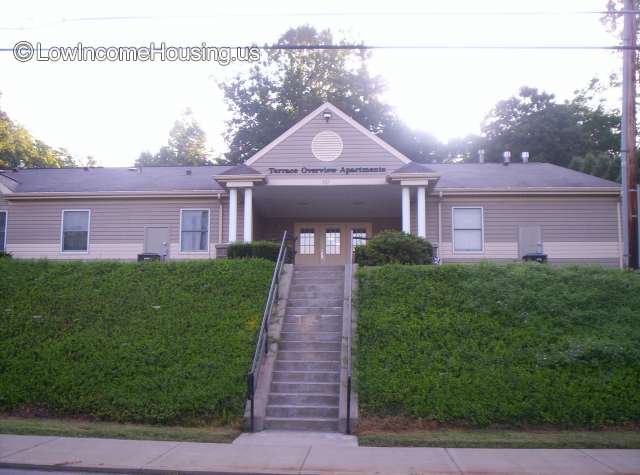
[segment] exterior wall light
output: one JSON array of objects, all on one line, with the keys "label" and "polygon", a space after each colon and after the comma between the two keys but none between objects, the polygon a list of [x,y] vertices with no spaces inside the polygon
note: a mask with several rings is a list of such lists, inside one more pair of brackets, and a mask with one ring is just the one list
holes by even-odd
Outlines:
[{"label": "exterior wall light", "polygon": [[328,110],[325,110],[322,115],[326,122],[328,123],[329,121],[332,117],[332,112]]}]

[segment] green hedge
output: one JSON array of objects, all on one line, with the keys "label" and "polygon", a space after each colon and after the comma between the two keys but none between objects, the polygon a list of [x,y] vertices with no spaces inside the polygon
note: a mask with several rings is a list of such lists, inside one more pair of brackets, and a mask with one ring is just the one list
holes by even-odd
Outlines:
[{"label": "green hedge", "polygon": [[230,244],[227,251],[227,257],[231,259],[242,258],[261,258],[273,261],[277,261],[280,247],[280,244],[273,241],[253,241],[255,242],[248,243],[238,242]]},{"label": "green hedge", "polygon": [[379,266],[392,263],[405,264],[431,264],[433,259],[433,252],[432,245],[426,240],[420,237],[397,231],[390,230],[380,232],[368,241],[366,245],[355,247],[355,262],[364,266]]},{"label": "green hedge", "polygon": [[397,415],[473,425],[504,424],[517,426],[550,424],[573,427],[591,427],[640,422],[640,274],[594,267],[557,268],[535,264],[411,266],[389,266],[360,270],[359,275],[357,354],[356,358],[360,408],[365,415]]},{"label": "green hedge", "polygon": [[246,388],[245,383],[254,350],[254,342],[274,264],[263,260],[223,261],[121,263],[111,262],[80,263],[0,259],[0,410],[7,411],[37,409],[51,415],[86,416],[104,420],[158,423],[201,423],[214,420],[228,420],[242,415]]}]

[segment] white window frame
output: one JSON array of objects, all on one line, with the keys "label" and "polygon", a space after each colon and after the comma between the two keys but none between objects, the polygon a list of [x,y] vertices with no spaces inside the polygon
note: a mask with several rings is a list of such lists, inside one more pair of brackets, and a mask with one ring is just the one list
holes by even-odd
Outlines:
[{"label": "white window frame", "polygon": [[2,209],[0,209],[0,214],[4,213],[5,215],[5,222],[4,237],[3,248],[2,252],[7,253],[8,230],[9,214],[8,210]]},{"label": "white window frame", "polygon": [[[209,208],[180,208],[179,231],[179,245],[178,249],[180,254],[204,254],[209,253],[211,237],[210,233],[211,211]],[[184,211],[206,211],[208,216],[207,221],[207,235],[206,250],[188,251],[182,251],[182,220]]]},{"label": "white window frame", "polygon": [[[61,212],[60,235],[60,252],[66,254],[88,254],[90,249],[91,229],[91,209],[63,209]],[[64,250],[64,216],[65,212],[88,212],[87,237],[87,250]]]},{"label": "white window frame", "polygon": [[[451,208],[451,221],[452,243],[452,250],[453,254],[484,254],[485,250],[484,222],[484,208],[481,206],[457,206]],[[481,214],[481,250],[456,250],[455,237],[455,211],[459,209],[471,209],[480,210]]]}]

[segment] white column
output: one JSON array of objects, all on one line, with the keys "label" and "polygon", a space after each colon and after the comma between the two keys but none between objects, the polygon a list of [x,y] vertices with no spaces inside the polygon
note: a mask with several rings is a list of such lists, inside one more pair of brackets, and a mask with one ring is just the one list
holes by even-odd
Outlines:
[{"label": "white column", "polygon": [[409,234],[411,230],[410,211],[410,188],[405,186],[406,187],[402,187],[402,231]]},{"label": "white column", "polygon": [[228,242],[231,243],[237,241],[237,189],[233,188],[229,188],[229,208],[228,231]]},{"label": "white column", "polygon": [[243,234],[243,238],[244,242],[251,242],[252,240],[252,188],[244,188],[244,215]]},{"label": "white column", "polygon": [[426,190],[424,186],[417,187],[417,233],[419,237],[426,238]]}]

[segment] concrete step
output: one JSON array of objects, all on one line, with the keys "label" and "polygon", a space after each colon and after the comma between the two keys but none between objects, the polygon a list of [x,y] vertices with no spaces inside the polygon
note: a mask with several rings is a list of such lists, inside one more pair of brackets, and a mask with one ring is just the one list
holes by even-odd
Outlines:
[{"label": "concrete step", "polygon": [[289,309],[292,309],[302,307],[315,308],[338,307],[342,308],[344,301],[343,303],[343,298],[339,297],[311,298],[293,298],[289,297],[287,301],[287,305]]},{"label": "concrete step", "polygon": [[296,351],[339,351],[341,347],[341,342],[313,341],[280,341],[278,348],[284,351],[292,350]]},{"label": "concrete step", "polygon": [[312,270],[294,269],[293,277],[299,276],[304,277],[311,277],[315,276],[322,277],[332,277],[337,278],[344,277],[344,270]]},{"label": "concrete step", "polygon": [[338,406],[299,406],[277,405],[267,405],[266,412],[266,417],[285,418],[313,418],[334,419],[338,418]]},{"label": "concrete step", "polygon": [[307,393],[303,394],[299,393],[270,393],[268,401],[268,404],[293,406],[308,406],[312,405],[331,406],[338,406],[339,402],[339,395],[312,393]]},{"label": "concrete step", "polygon": [[284,361],[280,360],[275,362],[275,371],[340,371],[340,361],[333,362],[321,361]]},{"label": "concrete step", "polygon": [[337,432],[338,428],[338,419],[312,418],[281,418],[265,417],[265,428],[275,430],[299,430],[310,431]]},{"label": "concrete step", "polygon": [[344,270],[345,266],[343,265],[298,265],[300,264],[294,266],[294,271],[300,270],[319,271]]},{"label": "concrete step", "polygon": [[339,383],[311,382],[271,382],[271,392],[278,393],[317,393],[324,394],[339,395]]},{"label": "concrete step", "polygon": [[337,315],[341,316],[343,313],[343,308],[340,304],[340,306],[314,307],[297,307],[293,308],[289,307],[287,308],[286,315],[298,316],[303,315]]},{"label": "concrete step", "polygon": [[319,324],[338,324],[342,325],[343,317],[342,315],[322,315],[318,314],[316,315],[289,315],[285,317],[284,324],[318,325]]},{"label": "concrete step", "polygon": [[336,277],[312,275],[311,274],[308,276],[294,276],[292,281],[293,285],[303,285],[307,284],[312,285],[323,284],[340,285],[344,285],[344,277]]},{"label": "concrete step", "polygon": [[281,332],[280,337],[280,341],[316,341],[339,342],[341,341],[342,335],[340,331],[312,331],[301,329],[299,331],[293,332]]},{"label": "concrete step", "polygon": [[290,291],[288,297],[289,300],[306,299],[343,299],[344,293],[342,289],[338,289],[334,290],[327,290],[305,291],[300,290],[296,291]]},{"label": "concrete step", "polygon": [[294,319],[283,325],[282,330],[284,332],[341,332],[342,328],[342,319],[333,321],[334,322],[329,321],[325,323],[321,322],[322,323],[301,323],[295,316]]},{"label": "concrete step", "polygon": [[338,282],[330,283],[320,283],[302,282],[300,283],[292,282],[290,292],[307,291],[323,291],[340,292],[344,292],[344,285]]},{"label": "concrete step", "polygon": [[326,382],[335,383],[339,382],[340,373],[336,371],[332,372],[328,371],[274,371],[273,374],[272,381],[277,382]]},{"label": "concrete step", "polygon": [[340,351],[305,351],[279,350],[277,356],[277,360],[282,361],[319,361],[340,362]]}]

